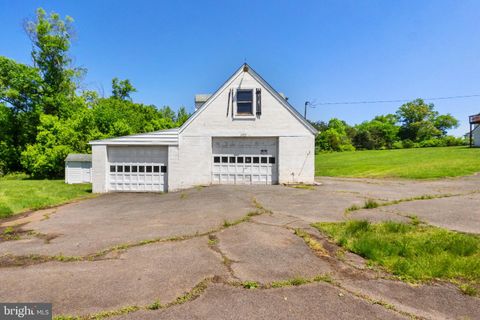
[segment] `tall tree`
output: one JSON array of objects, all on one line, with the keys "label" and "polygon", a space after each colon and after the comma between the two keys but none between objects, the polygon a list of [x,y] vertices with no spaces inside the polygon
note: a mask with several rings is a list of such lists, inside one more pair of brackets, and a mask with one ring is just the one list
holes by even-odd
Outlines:
[{"label": "tall tree", "polygon": [[38,107],[41,96],[41,86],[42,80],[38,72],[38,69],[18,63],[5,57],[0,56],[0,93],[1,117],[4,121],[0,124],[2,133],[0,136],[2,147],[3,172],[13,171],[17,171],[21,169],[19,158],[21,152],[28,143],[32,143],[35,139],[40,111]]},{"label": "tall tree", "polygon": [[124,80],[120,80],[116,77],[112,79],[112,97],[117,99],[124,100],[128,100],[132,101],[130,94],[137,91],[128,79]]},{"label": "tall tree", "polygon": [[421,99],[417,99],[410,102],[406,103],[398,108],[397,115],[401,124],[400,133],[399,133],[402,140],[410,140],[416,142],[427,140],[446,135],[447,130],[458,126],[458,120],[449,114],[445,115],[440,115],[435,109],[434,104],[427,104]]},{"label": "tall tree", "polygon": [[71,115],[73,107],[77,105],[70,100],[76,99],[75,92],[78,82],[85,71],[83,68],[76,68],[72,66],[72,61],[68,54],[71,44],[73,29],[72,25],[73,21],[72,17],[66,16],[64,20],[55,12],[48,14],[42,8],[38,8],[36,14],[36,19],[25,21],[25,30],[32,43],[32,57],[34,65],[39,71],[43,80],[43,94],[42,105],[44,113],[53,115],[66,116]]}]

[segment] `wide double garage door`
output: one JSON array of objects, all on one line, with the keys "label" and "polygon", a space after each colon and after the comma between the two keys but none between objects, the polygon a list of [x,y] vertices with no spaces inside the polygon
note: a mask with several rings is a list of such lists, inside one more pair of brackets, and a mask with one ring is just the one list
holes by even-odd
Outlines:
[{"label": "wide double garage door", "polygon": [[212,167],[212,183],[217,184],[274,184],[278,183],[278,161],[277,157],[278,151],[278,138],[212,138],[212,145],[213,156]]},{"label": "wide double garage door", "polygon": [[136,192],[140,191],[161,192],[167,191],[166,187],[168,150],[167,147],[159,146],[143,147],[145,146],[134,146],[116,147],[108,146],[109,177],[108,186],[110,191],[123,191]]}]

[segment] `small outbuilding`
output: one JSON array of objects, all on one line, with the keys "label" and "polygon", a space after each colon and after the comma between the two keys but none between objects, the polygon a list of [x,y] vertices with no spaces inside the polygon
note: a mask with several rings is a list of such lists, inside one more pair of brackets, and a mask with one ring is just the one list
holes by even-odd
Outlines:
[{"label": "small outbuilding", "polygon": [[69,154],[65,160],[65,183],[69,184],[86,183],[92,183],[92,154]]}]

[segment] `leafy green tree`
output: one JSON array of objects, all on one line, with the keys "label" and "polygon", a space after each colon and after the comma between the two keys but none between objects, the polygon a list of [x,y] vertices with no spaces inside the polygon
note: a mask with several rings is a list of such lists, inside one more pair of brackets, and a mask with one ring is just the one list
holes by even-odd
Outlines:
[{"label": "leafy green tree", "polygon": [[70,139],[69,135],[73,134],[73,130],[60,121],[57,116],[47,115],[41,115],[36,143],[27,147],[22,153],[21,162],[27,173],[37,178],[58,177],[62,173],[65,157],[74,149],[60,142],[65,139]]},{"label": "leafy green tree", "polygon": [[327,123],[323,121],[315,121],[306,120],[319,132],[320,132],[324,131],[328,129],[328,123]]},{"label": "leafy green tree", "polygon": [[19,158],[20,153],[28,143],[35,141],[36,132],[36,128],[38,124],[40,111],[38,106],[41,99],[41,86],[42,80],[36,68],[31,67],[18,63],[13,60],[0,56],[0,94],[1,116],[4,121],[1,125],[2,136],[1,139],[3,153],[2,157],[3,161],[3,172],[16,171],[21,169]]},{"label": "leafy green tree", "polygon": [[449,114],[445,115],[441,115],[436,111],[434,109],[434,104],[427,104],[421,99],[418,99],[404,104],[397,110],[397,115],[401,124],[399,135],[402,140],[410,140],[414,142],[418,142],[435,138],[441,137],[446,135],[447,130],[458,126],[458,120]]},{"label": "leafy green tree", "polygon": [[178,109],[175,119],[177,127],[178,126],[180,126],[187,121],[190,116],[190,115],[183,106]]},{"label": "leafy green tree", "polygon": [[393,144],[398,140],[398,133],[400,128],[397,124],[397,116],[390,114],[387,115],[377,116],[373,120],[364,122],[356,126],[356,132],[353,141],[356,148],[361,149],[377,149],[392,148]]},{"label": "leafy green tree", "polygon": [[447,134],[447,130],[449,129],[456,128],[459,126],[459,121],[450,114],[445,114],[447,115],[440,115],[436,117],[434,121],[434,125],[437,129],[441,131],[443,137]]},{"label": "leafy green tree", "polygon": [[130,94],[137,91],[133,86],[128,79],[124,80],[120,80],[117,78],[113,78],[112,81],[112,97],[117,99],[124,100],[132,100],[130,96]]},{"label": "leafy green tree", "polygon": [[317,151],[352,151],[356,148],[352,145],[351,140],[348,134],[349,127],[344,121],[334,118],[329,121],[327,129],[319,133],[316,138]]},{"label": "leafy green tree", "polygon": [[41,88],[42,92],[42,105],[44,113],[49,114],[63,116],[69,116],[82,103],[74,100],[76,100],[75,90],[77,89],[77,83],[86,71],[81,68],[76,68],[72,66],[72,61],[68,54],[70,48],[73,31],[73,19],[68,16],[63,19],[55,12],[48,14],[40,7],[36,13],[36,20],[30,20],[25,22],[25,29],[32,43],[32,56],[34,67],[38,69],[43,80]]}]

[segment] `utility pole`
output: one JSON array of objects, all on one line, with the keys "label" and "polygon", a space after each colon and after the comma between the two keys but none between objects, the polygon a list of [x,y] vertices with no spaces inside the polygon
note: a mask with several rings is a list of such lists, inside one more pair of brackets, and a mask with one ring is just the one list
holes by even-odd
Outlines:
[{"label": "utility pole", "polygon": [[307,119],[307,108],[310,103],[309,101],[305,101],[304,110],[304,118]]}]

